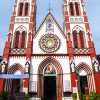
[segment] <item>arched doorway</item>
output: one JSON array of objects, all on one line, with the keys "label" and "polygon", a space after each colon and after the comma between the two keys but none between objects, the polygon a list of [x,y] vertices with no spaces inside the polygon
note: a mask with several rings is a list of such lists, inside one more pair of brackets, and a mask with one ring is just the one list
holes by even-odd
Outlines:
[{"label": "arched doorway", "polygon": [[[11,85],[12,83],[11,88],[11,92],[14,93],[20,93],[21,88],[21,84],[22,80],[18,78],[19,79],[14,78],[16,79],[12,79]],[[17,75],[21,75],[23,73],[19,70],[16,71],[12,74]]]},{"label": "arched doorway", "polygon": [[63,100],[60,98],[62,98],[63,92],[63,74],[62,69],[59,63],[53,58],[48,58],[42,62],[39,67],[38,72],[39,73],[38,76],[38,97],[43,99],[44,100],[58,100],[59,97],[59,100]]},{"label": "arched doorway", "polygon": [[44,89],[43,93],[44,95],[43,96],[44,100],[56,100],[57,99],[56,95],[57,96],[56,81],[56,71],[54,67],[56,67],[51,64],[48,64],[44,70],[44,77],[43,81],[44,79],[43,84]]},{"label": "arched doorway", "polygon": [[[23,75],[24,71],[25,71],[23,67],[19,64],[15,64],[10,67],[9,68],[7,73],[12,76],[5,81],[5,91],[9,91],[7,92],[12,93],[14,94],[15,92],[15,94],[18,93],[22,92],[22,88],[23,84],[22,83],[23,81],[19,76]],[[14,75],[15,75],[15,76],[14,77]]]},{"label": "arched doorway", "polygon": [[79,86],[78,85],[80,93],[84,94],[88,94],[89,93],[88,84],[87,73],[83,70],[79,72],[78,80],[79,79],[78,84]]},{"label": "arched doorway", "polygon": [[77,66],[76,67],[76,72],[78,77],[76,78],[78,78],[78,82],[77,87],[78,85],[78,91],[83,94],[88,94],[95,91],[95,85],[93,71],[91,68],[91,67],[84,63],[82,63]]}]

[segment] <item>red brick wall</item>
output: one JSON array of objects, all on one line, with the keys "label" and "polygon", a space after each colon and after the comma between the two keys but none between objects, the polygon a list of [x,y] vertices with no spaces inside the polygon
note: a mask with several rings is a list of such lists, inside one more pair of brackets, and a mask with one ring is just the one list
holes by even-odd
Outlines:
[{"label": "red brick wall", "polygon": [[24,80],[23,85],[26,89],[27,87],[28,89],[29,83],[29,79],[24,79],[23,82]]},{"label": "red brick wall", "polygon": [[100,94],[100,71],[99,73],[95,73],[94,78],[95,76],[95,79],[96,91],[97,94]]},{"label": "red brick wall", "polygon": [[4,80],[0,79],[0,94],[3,90],[4,86],[3,87],[4,83]]},{"label": "red brick wall", "polygon": [[76,87],[76,84],[77,76],[75,72],[74,71],[71,75],[71,83],[72,87]]}]

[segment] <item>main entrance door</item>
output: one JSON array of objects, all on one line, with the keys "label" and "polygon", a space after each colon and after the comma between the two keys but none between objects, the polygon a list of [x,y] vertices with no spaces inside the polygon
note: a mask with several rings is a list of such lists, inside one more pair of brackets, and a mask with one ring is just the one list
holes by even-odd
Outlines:
[{"label": "main entrance door", "polygon": [[41,63],[38,70],[38,87],[37,91],[38,93],[38,97],[42,99],[43,100],[62,100],[63,90],[63,73],[62,68],[59,62],[58,62],[53,58],[48,57],[48,58]]},{"label": "main entrance door", "polygon": [[78,76],[80,77],[79,81],[80,79],[80,90],[82,94],[86,94],[88,91],[88,87],[87,76]]},{"label": "main entrance door", "polygon": [[13,79],[12,82],[12,89],[11,89],[13,93],[19,93],[20,91],[20,79]]},{"label": "main entrance door", "polygon": [[44,100],[57,100],[57,96],[56,87],[56,76],[45,76],[44,79]]}]

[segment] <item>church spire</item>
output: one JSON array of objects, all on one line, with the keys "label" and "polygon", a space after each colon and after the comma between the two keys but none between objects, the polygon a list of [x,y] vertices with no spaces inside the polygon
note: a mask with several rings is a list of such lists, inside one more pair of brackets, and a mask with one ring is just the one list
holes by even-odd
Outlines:
[{"label": "church spire", "polygon": [[49,0],[49,5],[48,12],[51,13],[51,0]]}]

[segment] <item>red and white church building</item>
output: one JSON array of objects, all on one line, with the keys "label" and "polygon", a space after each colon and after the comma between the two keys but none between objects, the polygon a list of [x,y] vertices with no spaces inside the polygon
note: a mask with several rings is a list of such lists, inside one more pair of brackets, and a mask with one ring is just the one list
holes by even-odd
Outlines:
[{"label": "red and white church building", "polygon": [[[85,10],[84,0],[64,0],[63,3],[63,7],[62,11],[63,17],[63,29],[56,20],[52,13],[52,11],[47,12],[47,15],[42,22],[39,28],[37,30],[36,23],[36,14],[37,16],[36,9],[36,0],[15,0],[14,6],[13,9],[13,13],[11,17],[8,35],[6,41],[3,54],[3,60],[0,67],[0,92],[4,91],[8,91],[10,93],[14,92],[15,93],[19,92],[30,93],[35,97],[46,100],[63,100],[63,98],[69,96],[70,94],[79,92],[84,94],[93,92],[100,93],[100,81],[99,64],[96,58],[96,53],[88,20]],[[45,99],[48,98],[50,99]]]}]

